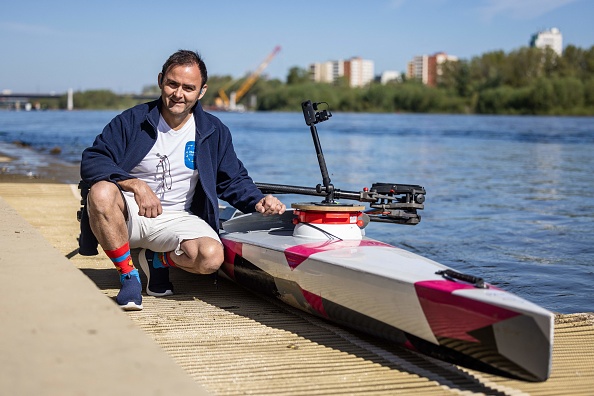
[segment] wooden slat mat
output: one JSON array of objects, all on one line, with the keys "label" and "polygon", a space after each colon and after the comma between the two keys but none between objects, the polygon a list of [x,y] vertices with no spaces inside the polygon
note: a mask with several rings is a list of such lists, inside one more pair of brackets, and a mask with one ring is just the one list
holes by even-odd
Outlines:
[{"label": "wooden slat mat", "polygon": [[[260,395],[346,395],[350,394],[381,395],[405,394],[426,395],[472,394],[547,395],[592,395],[594,388],[594,314],[557,315],[552,376],[547,382],[531,383],[503,378],[465,369],[421,356],[344,329],[289,307],[275,300],[261,298],[224,279],[219,279],[215,286],[213,277],[194,275],[175,270],[171,274],[178,294],[165,298],[144,297],[144,311],[121,314],[127,315],[165,350],[193,378],[213,393],[219,395],[255,394]],[[70,186],[38,183],[0,183],[0,195],[65,255],[71,256],[76,247],[78,224],[75,219],[78,202]],[[109,299],[117,295],[118,283],[115,271],[104,255],[88,258],[75,255],[70,260],[87,275]]]}]

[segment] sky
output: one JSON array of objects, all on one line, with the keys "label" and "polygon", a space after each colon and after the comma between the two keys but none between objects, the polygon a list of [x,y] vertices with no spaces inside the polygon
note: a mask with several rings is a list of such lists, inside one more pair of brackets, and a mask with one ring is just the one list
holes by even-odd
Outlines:
[{"label": "sky", "polygon": [[70,88],[75,90],[108,89],[118,93],[140,93],[145,86],[156,85],[158,73],[168,56],[179,49],[196,50],[204,57],[210,75],[241,77],[255,70],[277,45],[282,49],[264,71],[264,75],[284,81],[291,67],[307,68],[311,63],[360,57],[374,61],[376,76],[385,71],[405,71],[407,63],[416,55],[431,55],[440,51],[468,60],[488,52],[502,50],[508,53],[528,45],[532,34],[555,26],[563,34],[563,46],[572,45],[585,49],[594,46],[594,0],[326,0],[322,1],[252,0],[185,1],[121,0],[82,1],[78,0],[0,0],[0,89],[20,93],[64,93]]}]

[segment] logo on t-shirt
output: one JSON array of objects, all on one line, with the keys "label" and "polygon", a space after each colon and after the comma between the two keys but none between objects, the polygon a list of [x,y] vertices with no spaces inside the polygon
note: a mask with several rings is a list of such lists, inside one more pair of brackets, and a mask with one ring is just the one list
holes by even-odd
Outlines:
[{"label": "logo on t-shirt", "polygon": [[186,143],[185,150],[184,158],[185,166],[189,169],[194,170],[196,169],[195,158],[195,143],[194,141],[190,141]]}]

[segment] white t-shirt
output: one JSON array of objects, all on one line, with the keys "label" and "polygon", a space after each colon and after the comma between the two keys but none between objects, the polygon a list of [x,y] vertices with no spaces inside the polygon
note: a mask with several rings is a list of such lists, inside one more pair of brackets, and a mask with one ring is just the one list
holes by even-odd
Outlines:
[{"label": "white t-shirt", "polygon": [[195,161],[195,121],[193,115],[178,131],[171,129],[161,115],[159,120],[156,143],[145,157],[130,173],[135,177],[146,182],[161,201],[163,210],[189,211],[193,194],[199,177]]}]

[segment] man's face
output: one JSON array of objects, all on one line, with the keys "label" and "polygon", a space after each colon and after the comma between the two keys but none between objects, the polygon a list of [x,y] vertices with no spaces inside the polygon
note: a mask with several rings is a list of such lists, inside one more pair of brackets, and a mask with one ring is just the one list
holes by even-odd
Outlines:
[{"label": "man's face", "polygon": [[198,100],[201,99],[206,91],[206,84],[201,91],[202,79],[198,66],[194,64],[192,65],[182,65],[174,66],[167,70],[165,75],[159,74],[159,86],[161,90],[161,95],[164,105],[163,112],[176,118],[185,118],[190,114],[191,110]]}]

